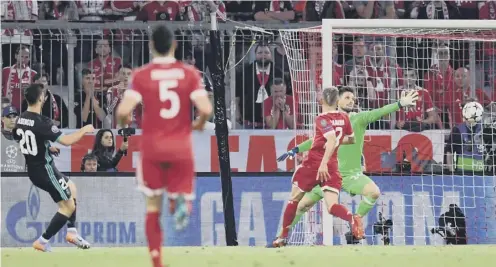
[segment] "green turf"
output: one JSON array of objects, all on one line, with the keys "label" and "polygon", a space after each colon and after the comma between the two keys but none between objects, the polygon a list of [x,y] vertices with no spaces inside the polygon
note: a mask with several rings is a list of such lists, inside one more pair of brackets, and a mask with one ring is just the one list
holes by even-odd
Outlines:
[{"label": "green turf", "polygon": [[[357,266],[364,267],[477,267],[493,266],[496,258],[496,246],[444,246],[440,247],[428,246],[393,246],[389,247],[379,246],[337,246],[333,247],[291,247],[280,249],[274,249],[243,247],[186,247],[164,248],[163,252],[164,262],[173,267],[199,267],[204,266],[227,267],[259,267],[296,266],[307,267],[320,266],[351,267]],[[53,253],[43,253],[26,248],[20,249],[2,248],[2,267],[130,267],[144,267],[151,266],[146,248],[95,248],[88,250],[80,250],[73,248],[55,248]]]}]

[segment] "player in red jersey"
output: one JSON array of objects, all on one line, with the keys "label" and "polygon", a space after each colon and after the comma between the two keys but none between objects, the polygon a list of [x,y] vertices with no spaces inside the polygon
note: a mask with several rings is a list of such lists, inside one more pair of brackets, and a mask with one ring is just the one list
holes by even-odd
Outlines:
[{"label": "player in red jersey", "polygon": [[337,151],[341,144],[350,144],[354,143],[354,136],[351,124],[347,114],[337,111],[337,102],[339,95],[338,88],[332,87],[323,90],[322,95],[322,109],[323,113],[316,117],[314,139],[307,158],[303,162],[295,171],[292,180],[292,187],[291,196],[283,215],[283,229],[280,235],[273,241],[273,247],[279,247],[287,245],[287,238],[291,224],[296,214],[298,203],[302,198],[306,192],[310,192],[316,185],[320,185],[324,194],[324,199],[327,205],[329,213],[350,223],[353,235],[358,239],[362,239],[364,234],[361,218],[357,215],[352,215],[345,206],[338,203],[338,198],[342,183],[342,178],[339,172],[338,167]]},{"label": "player in red jersey", "polygon": [[[162,205],[162,195],[166,189],[168,195],[170,212],[174,214],[177,229],[182,229],[186,226],[191,209],[191,201],[194,197],[194,166],[191,135],[192,129],[201,130],[213,110],[198,70],[194,67],[175,60],[174,55],[176,44],[172,32],[162,25],[154,29],[150,43],[150,50],[154,56],[152,62],[134,71],[130,83],[130,88],[124,92],[124,96],[117,109],[117,118],[121,125],[127,124],[134,108],[141,102],[146,107],[143,112],[142,128],[141,159],[138,164],[136,174],[140,183],[139,188],[146,194],[146,235],[148,240],[150,253],[154,267],[162,267],[161,256],[162,233],[159,219]],[[191,100],[201,116],[191,124]]]}]

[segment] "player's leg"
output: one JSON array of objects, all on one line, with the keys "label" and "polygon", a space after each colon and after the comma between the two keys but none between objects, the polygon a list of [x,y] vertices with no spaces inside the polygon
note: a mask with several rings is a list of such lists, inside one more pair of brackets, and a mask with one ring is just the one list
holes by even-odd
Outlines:
[{"label": "player's leg", "polygon": [[[322,189],[327,208],[328,213],[334,216],[342,219],[350,223],[353,235],[358,239],[362,239],[364,235],[363,225],[361,219],[358,215],[354,215],[343,205],[339,203],[339,193],[341,189],[342,183],[342,179],[338,171],[330,171],[331,178],[326,181],[322,183]],[[337,168],[328,168],[331,170],[337,170]]]},{"label": "player's leg", "polygon": [[71,197],[71,192],[66,179],[63,178],[59,179],[56,177],[52,167],[47,165],[45,171],[37,172],[37,177],[30,175],[31,180],[33,184],[43,190],[48,192],[52,198],[58,205],[58,211],[52,218],[45,232],[33,243],[33,247],[37,250],[47,252],[51,251],[49,240],[58,232],[60,231],[67,222],[75,210],[74,202]]},{"label": "player's leg", "polygon": [[146,207],[145,230],[150,256],[154,267],[162,267],[161,249],[162,243],[162,230],[160,222],[163,195],[165,184],[163,177],[164,177],[164,173],[159,163],[147,160],[143,160],[139,158],[137,162],[136,174],[139,184],[138,188],[146,195]]},{"label": "player's leg", "polygon": [[90,248],[90,244],[80,236],[77,230],[76,225],[77,201],[76,203],[77,193],[77,189],[75,183],[69,180],[68,185],[71,191],[71,198],[74,203],[74,207],[75,207],[74,211],[70,217],[69,218],[67,224],[67,230],[66,241],[82,249],[88,249]]},{"label": "player's leg", "polygon": [[175,161],[163,166],[165,171],[165,186],[167,193],[169,204],[169,211],[174,217],[176,230],[183,230],[188,225],[190,216],[192,209],[192,202],[194,198],[194,182],[195,180],[193,155],[192,157]]},{"label": "player's leg", "polygon": [[290,197],[283,214],[282,230],[273,243],[273,247],[278,247],[285,246],[287,243],[286,239],[289,233],[290,227],[295,218],[299,202],[303,197],[305,193],[311,191],[315,184],[316,171],[311,169],[307,167],[301,166],[295,172],[293,176],[291,193]]},{"label": "player's leg", "polygon": [[364,217],[374,206],[376,202],[380,195],[380,191],[377,185],[367,176],[363,174],[358,174],[353,176],[347,176],[343,177],[343,190],[351,195],[362,195],[362,199],[356,212],[360,217]]},{"label": "player's leg", "polygon": [[[315,186],[311,191],[304,194],[303,198],[299,201],[295,217],[293,221],[290,226],[291,230],[300,220],[303,215],[309,210],[319,201],[323,198],[322,190],[321,190],[320,186]],[[281,233],[282,229],[280,229],[278,233],[278,237]]]}]

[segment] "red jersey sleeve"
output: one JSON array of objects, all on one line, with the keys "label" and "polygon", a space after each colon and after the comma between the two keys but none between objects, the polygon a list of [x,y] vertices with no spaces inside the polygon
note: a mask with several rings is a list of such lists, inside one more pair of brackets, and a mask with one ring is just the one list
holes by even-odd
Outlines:
[{"label": "red jersey sleeve", "polygon": [[126,97],[130,97],[134,98],[137,102],[141,102],[142,100],[142,93],[137,81],[137,74],[135,71],[131,76],[129,83],[129,88],[125,90],[124,95]]},{"label": "red jersey sleeve", "polygon": [[190,72],[189,72],[191,76],[191,84],[190,91],[191,89],[190,96],[191,100],[194,100],[197,96],[207,95],[207,92],[206,92],[204,83],[199,71],[195,68],[193,66]]},{"label": "red jersey sleeve", "polygon": [[348,115],[343,115],[345,122],[345,128],[344,126],[343,132],[344,136],[350,136],[350,137],[354,136],[354,134],[351,123]]},{"label": "red jersey sleeve", "polygon": [[321,132],[323,136],[327,138],[330,135],[335,134],[335,130],[332,124],[330,119],[324,116],[318,116],[316,119],[316,127],[317,131]]},{"label": "red jersey sleeve", "polygon": [[422,101],[424,105],[425,112],[429,112],[434,110],[434,107],[432,99],[429,92],[427,90],[423,89],[422,90]]}]

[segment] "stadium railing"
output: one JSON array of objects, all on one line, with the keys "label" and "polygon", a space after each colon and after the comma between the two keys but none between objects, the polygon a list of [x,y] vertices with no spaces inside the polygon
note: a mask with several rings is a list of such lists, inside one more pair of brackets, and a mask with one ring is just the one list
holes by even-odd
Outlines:
[{"label": "stadium railing", "polygon": [[[98,57],[100,50],[96,47],[99,40],[106,39],[110,45],[112,57],[119,58],[122,66],[138,67],[149,61],[148,36],[155,22],[84,23],[72,22],[62,23],[55,21],[18,22],[2,21],[2,56],[1,61],[4,68],[16,64],[15,54],[21,45],[25,46],[30,50],[25,63],[33,70],[47,74],[51,91],[62,98],[69,112],[60,112],[59,117],[69,116],[59,120],[64,122],[62,128],[76,128],[78,124],[75,112],[84,100],[79,98],[83,83],[81,72],[84,68],[92,69],[89,63]],[[244,24],[219,24],[219,29],[222,33],[225,68],[226,104],[229,117],[232,121],[233,128],[240,128],[239,124],[235,123],[236,112],[235,108],[237,79],[243,79],[246,75],[245,65],[254,61],[254,49],[259,42],[264,41],[268,42],[272,51],[276,45],[274,34],[259,32],[255,29],[266,28],[277,30],[282,27],[289,28],[317,26],[315,23],[303,23],[287,25],[280,23],[266,23],[244,22]],[[209,57],[208,31],[210,27],[209,23],[167,22],[167,24],[174,33],[178,42],[176,57],[196,65],[203,72],[207,89],[211,90],[211,83],[207,64]],[[116,64],[110,64],[106,75],[97,76],[103,84],[99,96],[99,102],[106,106],[111,106],[112,101],[108,99],[105,90],[115,83],[104,81],[112,79],[119,80]],[[2,89],[2,96],[7,96],[7,93],[17,89],[9,74],[5,71],[1,73]],[[108,120],[106,124],[96,124],[111,128],[116,125]],[[19,100],[12,99],[13,103],[20,108]],[[248,88],[241,88],[240,92],[246,92]],[[12,96],[20,98],[20,93]]]}]

